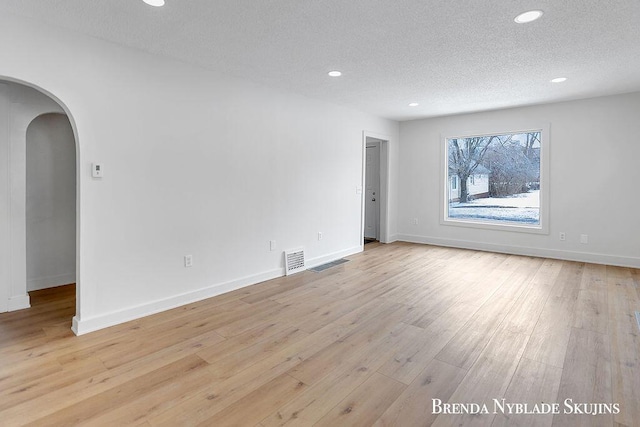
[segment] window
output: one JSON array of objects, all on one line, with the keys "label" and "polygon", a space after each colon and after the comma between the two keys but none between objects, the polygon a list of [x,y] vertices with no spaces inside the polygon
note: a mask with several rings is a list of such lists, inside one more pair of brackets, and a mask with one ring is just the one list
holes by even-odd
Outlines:
[{"label": "window", "polygon": [[445,149],[444,170],[451,183],[443,200],[443,222],[447,225],[454,225],[533,232],[546,232],[548,228],[546,217],[548,196],[544,195],[546,182],[546,164],[544,157],[547,132],[546,128],[513,132],[453,137],[444,138]]}]

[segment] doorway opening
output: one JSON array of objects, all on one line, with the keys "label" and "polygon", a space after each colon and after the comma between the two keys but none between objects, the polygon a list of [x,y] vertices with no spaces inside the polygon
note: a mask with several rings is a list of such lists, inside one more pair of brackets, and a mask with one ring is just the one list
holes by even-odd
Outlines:
[{"label": "doorway opening", "polygon": [[[7,170],[0,178],[0,313],[17,311],[39,305],[43,297],[48,300],[58,291],[67,302],[70,295],[74,296],[66,312],[71,327],[73,311],[77,318],[80,312],[79,290],[79,216],[77,152],[77,133],[73,119],[65,105],[54,96],[41,88],[16,79],[0,76],[0,169]],[[15,334],[20,332],[19,322],[15,322]],[[5,314],[17,319],[22,316]]]},{"label": "doorway opening", "polygon": [[388,150],[389,138],[385,136],[368,132],[363,132],[363,190],[362,243],[363,247],[375,242],[387,243],[388,239],[388,226],[387,222],[388,214]]},{"label": "doorway opening", "polygon": [[66,115],[57,113],[39,115],[29,125],[26,132],[26,274],[28,292],[61,286],[76,284],[76,163],[75,142],[71,125]]},{"label": "doorway opening", "polygon": [[379,241],[380,235],[380,141],[370,139],[366,142],[365,181],[365,216],[364,239],[364,244]]}]

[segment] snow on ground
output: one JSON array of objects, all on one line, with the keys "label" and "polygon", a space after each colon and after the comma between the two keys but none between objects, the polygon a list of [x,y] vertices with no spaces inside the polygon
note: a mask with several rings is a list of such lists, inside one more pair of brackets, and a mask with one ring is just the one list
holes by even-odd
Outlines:
[{"label": "snow on ground", "polygon": [[539,224],[539,190],[535,190],[528,193],[523,193],[501,198],[494,197],[490,198],[482,198],[471,201],[467,203],[449,203],[449,217],[459,219],[506,221],[530,224]]},{"label": "snow on ground", "polygon": [[532,190],[531,192],[518,194],[506,197],[502,197],[480,198],[467,203],[456,203],[455,206],[490,206],[507,207],[530,208],[539,208],[539,190]]}]

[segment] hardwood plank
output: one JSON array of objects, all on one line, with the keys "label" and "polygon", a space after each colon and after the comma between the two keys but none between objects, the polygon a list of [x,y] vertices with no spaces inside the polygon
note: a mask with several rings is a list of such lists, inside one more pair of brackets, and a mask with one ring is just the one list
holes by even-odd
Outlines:
[{"label": "hardwood plank", "polygon": [[180,375],[179,381],[172,381],[162,384],[155,388],[138,394],[135,398],[111,408],[97,416],[91,417],[90,424],[98,426],[114,426],[135,425],[141,423],[148,423],[148,419],[177,405],[186,400],[192,392],[208,387],[216,378],[205,369],[195,369]]},{"label": "hardwood plank", "polygon": [[313,384],[332,370],[339,366],[346,360],[361,355],[370,350],[371,343],[375,343],[393,331],[398,323],[405,315],[404,306],[397,304],[390,304],[387,308],[364,324],[342,337],[307,359],[289,371],[290,375],[307,384]]},{"label": "hardwood plank", "polygon": [[253,328],[257,322],[266,321],[272,319],[278,319],[278,314],[286,310],[288,306],[267,299],[251,305],[246,309],[247,311],[241,314],[230,315],[224,322],[216,322],[220,326],[216,328],[216,332],[225,337],[231,337],[245,332]]},{"label": "hardwood plank", "polygon": [[8,362],[3,362],[3,365],[0,369],[0,390],[7,390],[39,379],[45,377],[61,372],[64,367],[54,359],[50,359],[43,363],[39,360],[31,360],[20,363],[11,364]]},{"label": "hardwood plank", "polygon": [[309,334],[297,328],[291,327],[279,333],[239,351],[220,359],[209,361],[210,365],[208,371],[217,379],[228,379],[236,374],[286,347],[310,335]]},{"label": "hardwood plank", "polygon": [[24,401],[5,410],[0,413],[0,418],[4,420],[14,419],[19,420],[18,425],[22,425],[40,418],[45,418],[50,414],[109,390],[142,377],[171,363],[176,362],[199,350],[206,341],[206,335],[177,344],[125,365],[94,375],[86,377],[79,381],[59,389],[54,393],[44,394],[34,399]]},{"label": "hardwood plank", "polygon": [[342,365],[323,377],[298,397],[289,402],[261,422],[265,426],[299,426],[310,425],[318,421],[375,372],[383,362],[398,349],[409,345],[421,331],[418,328],[400,323],[393,332],[387,335],[366,353],[346,360]]},{"label": "hardwood plank", "polygon": [[632,272],[625,269],[616,269],[607,267],[608,276],[606,281],[609,291],[609,315],[608,329],[610,333],[610,345],[612,376],[612,401],[619,403],[622,409],[619,414],[614,415],[614,421],[624,425],[632,425],[640,419],[640,333],[634,311],[640,311],[640,302],[638,277],[640,273],[636,270]]},{"label": "hardwood plank", "polygon": [[148,392],[178,379],[191,372],[204,369],[208,364],[195,355],[191,355],[140,377],[135,381],[130,381],[51,414],[44,418],[27,425],[33,426],[44,425],[48,426],[55,425],[74,425],[85,422],[95,417],[104,411],[111,410],[138,398]]},{"label": "hardwood plank", "polygon": [[[291,281],[291,282],[259,292],[257,292],[251,295],[241,298],[241,300],[245,302],[250,304],[262,301],[266,299],[270,299],[277,300],[276,296],[283,294],[283,293],[292,289],[296,289],[300,287],[300,282]],[[319,280],[319,278],[315,280]]]},{"label": "hardwood plank", "polygon": [[275,354],[264,359],[227,380],[214,383],[209,387],[196,393],[183,403],[162,413],[150,420],[153,425],[161,425],[170,426],[199,423],[206,420],[244,396],[279,376],[285,373],[311,356],[347,334],[352,330],[365,323],[384,308],[383,301],[363,305],[329,325],[319,330]]},{"label": "hardwood plank", "polygon": [[439,399],[446,403],[468,371],[438,360],[434,359],[403,392],[375,423],[374,427],[390,427],[401,426],[405,427],[431,425],[437,416],[433,414],[432,399]]},{"label": "hardwood plank", "polygon": [[577,300],[578,293],[581,287],[583,272],[584,274],[584,263],[565,261],[554,285],[552,293],[552,296],[569,299],[573,301]]},{"label": "hardwood plank", "polygon": [[[305,355],[304,351],[291,356],[286,355],[292,353],[283,351],[264,360],[228,379],[223,381],[215,381],[206,387],[187,394],[183,402],[169,409],[150,419],[151,424],[156,426],[197,425],[210,419],[220,412],[233,405],[240,400],[268,384],[276,378],[285,376],[287,371],[301,361]],[[299,381],[289,377],[298,385]],[[265,412],[264,417],[269,414]]]},{"label": "hardwood plank", "polygon": [[256,424],[268,415],[274,406],[276,407],[298,395],[306,388],[305,384],[285,374],[278,377],[247,395],[210,418],[199,424],[202,426],[243,426]]},{"label": "hardwood plank", "polygon": [[505,327],[515,332],[530,335],[533,331],[539,320],[540,315],[550,294],[550,288],[542,286],[530,286],[515,302],[510,310],[504,320]]},{"label": "hardwood plank", "polygon": [[[525,358],[522,358],[504,395],[505,402],[528,404],[530,409],[543,403],[557,403],[557,396],[562,374],[562,369]],[[553,421],[553,414],[522,414],[514,413],[505,413],[498,413],[491,426],[551,426]]]},{"label": "hardwood plank", "polygon": [[607,290],[608,286],[607,273],[607,266],[599,264],[585,264],[584,267],[582,280],[580,285],[580,289],[592,290],[597,289]]},{"label": "hardwood plank", "polygon": [[608,314],[607,291],[603,289],[581,289],[578,294],[575,310],[573,326],[577,328],[586,329],[603,334],[608,334],[608,324],[609,318]]},{"label": "hardwood plank", "polygon": [[436,356],[440,360],[457,366],[466,370],[471,367],[495,333],[505,317],[511,310],[515,302],[514,300],[503,298],[497,298],[489,301],[484,304]]},{"label": "hardwood plank", "polygon": [[543,363],[562,368],[564,364],[566,352],[571,332],[571,326],[574,316],[574,309],[576,301],[565,298],[550,296],[547,300],[536,325],[530,337],[524,356],[530,359]]},{"label": "hardwood plank", "polygon": [[447,344],[452,338],[474,314],[478,307],[461,304],[456,304],[439,318],[425,329],[424,334],[414,341],[412,346],[405,349],[401,349],[380,368],[379,372],[406,384],[413,382],[418,375]]},{"label": "hardwood plank", "polygon": [[444,313],[457,303],[460,295],[464,294],[466,289],[472,288],[472,284],[466,282],[461,279],[456,285],[444,286],[440,288],[434,288],[420,300],[410,304],[410,311],[404,320],[405,322],[424,329],[434,322]]},{"label": "hardwood plank", "polygon": [[297,325],[303,330],[309,332],[313,332],[328,325],[352,311],[356,306],[376,300],[380,296],[387,292],[390,286],[383,282],[381,284],[372,286],[370,289],[361,292],[344,300],[342,300],[328,306],[309,317]]},{"label": "hardwood plank", "polygon": [[371,377],[349,395],[315,425],[319,427],[326,426],[371,426],[397,398],[407,386],[403,384],[379,373],[374,373]]},{"label": "hardwood plank", "polygon": [[[501,328],[495,335],[454,392],[450,399],[451,402],[467,402],[487,405],[492,408],[494,398],[500,399],[505,393],[516,370],[529,336]],[[490,425],[495,417],[491,414],[473,414],[447,415],[441,414],[435,419],[434,426],[457,425]]]},{"label": "hardwood plank", "polygon": [[212,314],[217,314],[228,313],[245,309],[252,305],[240,300],[242,296],[249,295],[256,290],[254,287],[249,287],[218,296],[212,299],[208,304],[209,299],[182,306],[150,316],[136,320],[141,329],[148,329],[153,330],[166,329],[166,323],[172,324],[182,318],[189,317],[193,317],[202,314],[206,317]]},{"label": "hardwood plank", "polygon": [[243,333],[227,339],[214,345],[207,345],[196,354],[209,363],[214,363],[215,361],[242,350],[261,341],[286,330],[292,326],[288,324],[269,321],[259,323],[253,328]]},{"label": "hardwood plank", "polygon": [[7,409],[24,401],[31,400],[49,393],[54,393],[87,377],[90,377],[107,371],[107,369],[99,359],[95,358],[89,358],[76,363],[72,368],[68,367],[60,370],[48,375],[38,377],[29,381],[28,376],[22,375],[23,381],[18,381],[13,387],[3,387],[0,391],[0,411]]},{"label": "hardwood plank", "polygon": [[[608,336],[584,329],[572,328],[561,381],[558,393],[558,401],[563,402],[567,399],[571,399],[574,403],[612,403],[610,353]],[[598,415],[585,415],[569,413],[554,414],[553,426],[613,426],[613,418],[612,414]]]}]

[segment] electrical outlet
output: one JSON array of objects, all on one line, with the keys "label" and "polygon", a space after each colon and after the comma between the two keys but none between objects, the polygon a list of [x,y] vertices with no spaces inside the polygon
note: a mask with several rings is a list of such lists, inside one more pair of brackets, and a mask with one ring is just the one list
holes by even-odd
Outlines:
[{"label": "electrical outlet", "polygon": [[274,251],[276,248],[276,241],[274,240],[270,240],[270,251]]},{"label": "electrical outlet", "polygon": [[586,234],[581,234],[580,237],[580,243],[584,244],[588,244],[588,235]]},{"label": "electrical outlet", "polygon": [[187,267],[192,267],[193,265],[193,256],[191,255],[185,255],[184,258],[184,266]]},{"label": "electrical outlet", "polygon": [[565,241],[566,239],[566,233],[564,232],[560,232],[559,235],[559,240],[561,241]]},{"label": "electrical outlet", "polygon": [[414,218],[413,220],[413,224],[416,225],[418,225],[418,218]]},{"label": "electrical outlet", "polygon": [[318,232],[318,239],[319,241],[322,240],[323,236],[323,233],[322,232]]}]

